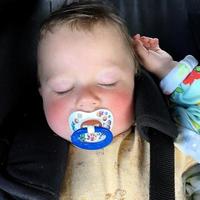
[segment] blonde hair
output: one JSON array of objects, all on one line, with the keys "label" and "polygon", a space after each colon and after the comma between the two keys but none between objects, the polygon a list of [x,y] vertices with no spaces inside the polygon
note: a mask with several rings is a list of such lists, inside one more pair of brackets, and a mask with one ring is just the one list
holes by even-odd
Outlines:
[{"label": "blonde hair", "polygon": [[117,28],[126,44],[130,52],[131,57],[132,56],[135,69],[135,73],[137,70],[139,65],[134,55],[132,43],[132,39],[128,33],[128,30],[126,26],[124,21],[120,18],[116,11],[114,7],[107,4],[109,2],[89,0],[91,1],[81,0],[77,1],[68,5],[64,4],[59,10],[52,12],[50,16],[45,20],[41,26],[40,30],[39,41],[43,39],[48,32],[53,32],[53,28],[54,28],[60,25],[68,25],[71,29],[80,30],[86,30],[90,31],[96,25],[100,23],[103,24],[110,24]]}]

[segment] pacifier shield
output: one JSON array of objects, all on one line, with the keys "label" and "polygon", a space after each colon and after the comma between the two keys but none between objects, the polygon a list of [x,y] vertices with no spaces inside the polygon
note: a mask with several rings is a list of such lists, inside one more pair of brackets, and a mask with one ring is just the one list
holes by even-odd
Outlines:
[{"label": "pacifier shield", "polygon": [[113,138],[113,133],[112,135],[111,129],[113,125],[113,116],[111,112],[109,110],[105,109],[99,109],[95,111],[90,113],[81,111],[77,111],[72,113],[69,118],[69,125],[72,132],[71,139],[72,144],[73,144],[78,147],[81,148],[89,150],[94,150],[102,148],[110,144]]},{"label": "pacifier shield", "polygon": [[79,148],[89,150],[95,150],[100,149],[105,147],[111,143],[113,138],[112,132],[108,129],[103,127],[99,127],[89,126],[88,127],[79,129],[74,132],[71,137],[71,140],[72,144]]},{"label": "pacifier shield", "polygon": [[72,113],[69,117],[69,126],[72,132],[73,132],[81,128],[87,127],[90,126],[97,126],[106,128],[110,130],[112,129],[113,123],[113,116],[111,112],[109,110],[105,109],[99,109],[93,112],[89,112],[77,111]]}]

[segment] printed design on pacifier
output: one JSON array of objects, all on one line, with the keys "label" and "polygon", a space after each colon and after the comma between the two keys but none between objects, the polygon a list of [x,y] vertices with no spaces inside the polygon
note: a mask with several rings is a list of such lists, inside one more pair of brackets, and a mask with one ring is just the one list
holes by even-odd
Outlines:
[{"label": "printed design on pacifier", "polygon": [[113,116],[111,112],[109,110],[105,109],[99,109],[95,111],[90,113],[81,111],[77,111],[72,113],[69,118],[69,122],[70,128],[73,133],[71,137],[72,144],[80,148],[94,150],[102,148],[106,146],[111,142],[113,137],[111,131],[113,124]]},{"label": "printed design on pacifier", "polygon": [[95,130],[90,128],[92,128],[92,126],[90,126],[87,128],[92,130],[90,131],[89,129],[87,133],[80,134],[79,139],[81,140],[79,141],[85,142],[89,142],[93,143],[95,142],[99,142],[105,139],[106,137],[103,133],[99,132],[95,132]]}]

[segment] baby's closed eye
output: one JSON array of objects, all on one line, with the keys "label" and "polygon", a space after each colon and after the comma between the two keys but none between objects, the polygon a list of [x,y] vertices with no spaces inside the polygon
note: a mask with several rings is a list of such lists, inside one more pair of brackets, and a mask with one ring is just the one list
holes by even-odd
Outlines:
[{"label": "baby's closed eye", "polygon": [[51,81],[48,83],[52,91],[56,93],[57,94],[64,94],[71,91],[72,89],[73,91],[74,85],[73,81],[69,80],[53,80],[55,81]]}]

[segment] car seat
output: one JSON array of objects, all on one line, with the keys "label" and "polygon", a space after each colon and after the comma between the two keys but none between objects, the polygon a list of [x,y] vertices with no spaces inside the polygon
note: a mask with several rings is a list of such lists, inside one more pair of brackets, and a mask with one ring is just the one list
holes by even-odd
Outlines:
[{"label": "car seat", "polygon": [[[0,178],[0,199],[7,200],[17,199],[21,200],[30,199],[44,200],[58,199],[60,186],[66,166],[68,143],[53,133],[47,125],[42,109],[42,102],[37,90],[36,63],[36,53],[37,35],[40,23],[49,13],[62,5],[63,0],[32,0],[28,1],[4,0],[0,4],[0,20],[1,24],[0,39],[0,89],[1,93],[0,98],[0,161],[1,165]],[[171,54],[175,60],[179,60],[188,54],[192,54],[200,61],[200,2],[197,0],[166,0],[162,1],[150,0],[113,0],[111,1],[119,10],[121,16],[126,20],[131,36],[137,33],[152,37],[158,37],[160,40],[160,46]],[[166,110],[160,117],[170,118]],[[174,137],[176,134],[173,130],[169,130]],[[152,80],[147,74],[147,82]],[[159,96],[159,88],[155,94]],[[148,91],[148,86],[143,86]],[[160,95],[159,99],[163,99]]]}]

